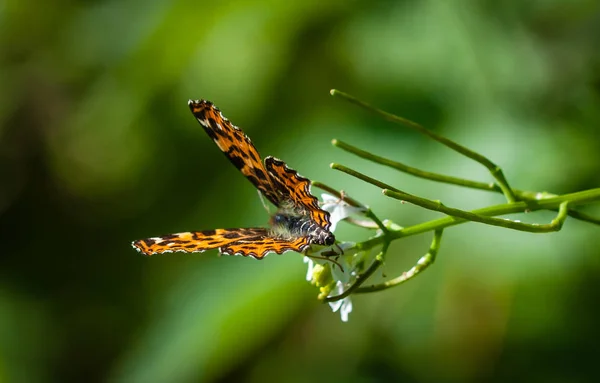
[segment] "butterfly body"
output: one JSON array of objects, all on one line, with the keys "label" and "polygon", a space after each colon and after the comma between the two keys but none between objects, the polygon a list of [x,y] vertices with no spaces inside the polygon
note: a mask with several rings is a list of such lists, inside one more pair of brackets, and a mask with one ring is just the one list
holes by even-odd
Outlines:
[{"label": "butterfly body", "polygon": [[311,181],[303,177],[280,160],[269,156],[261,162],[259,153],[246,135],[221,114],[220,110],[207,100],[190,100],[188,104],[194,116],[210,137],[235,167],[271,202],[278,207],[277,213],[271,217],[269,228],[247,228],[219,229],[179,233],[133,241],[132,246],[145,255],[177,251],[186,252],[201,252],[211,249],[218,249],[223,254],[250,256],[259,259],[272,252],[280,254],[286,251],[304,252],[311,244],[328,246],[334,244],[336,237],[328,230],[331,225],[328,212],[321,209],[316,198],[310,192]]},{"label": "butterfly body", "polygon": [[273,236],[285,238],[286,237],[307,237],[309,242],[312,244],[327,246],[334,244],[335,238],[332,233],[324,229],[316,223],[311,220],[309,216],[297,216],[292,214],[278,213],[271,218],[271,232]]}]

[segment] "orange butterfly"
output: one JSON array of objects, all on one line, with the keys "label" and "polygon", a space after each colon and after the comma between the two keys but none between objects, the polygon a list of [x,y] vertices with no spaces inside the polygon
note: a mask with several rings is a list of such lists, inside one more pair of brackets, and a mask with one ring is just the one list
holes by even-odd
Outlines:
[{"label": "orange butterfly", "polygon": [[237,127],[232,124],[211,102],[204,100],[195,101],[190,100],[188,104],[194,116],[217,145],[229,159],[269,201],[278,207],[276,214],[271,217],[269,228],[245,228],[221,229],[179,233],[133,241],[132,246],[142,253],[148,255],[167,252],[202,252],[206,250],[218,248],[221,254],[249,256],[259,259],[272,252],[280,254],[286,251],[304,252],[311,244],[328,246],[334,244],[336,238],[329,230],[331,224],[328,212],[320,209],[317,198],[310,193],[311,182],[286,166],[285,162],[270,156],[266,157],[263,164],[260,160],[260,155],[248,137]]}]

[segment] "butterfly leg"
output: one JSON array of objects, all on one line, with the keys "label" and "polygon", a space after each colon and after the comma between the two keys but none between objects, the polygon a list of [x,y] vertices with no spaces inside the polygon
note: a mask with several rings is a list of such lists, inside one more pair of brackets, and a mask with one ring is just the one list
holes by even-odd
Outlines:
[{"label": "butterfly leg", "polygon": [[339,250],[340,251],[339,253],[335,251],[332,249],[328,251],[321,253],[326,257],[330,257],[335,256],[344,255],[344,251],[343,250],[339,245],[338,243],[335,243],[335,245]]},{"label": "butterfly leg", "polygon": [[324,257],[318,256],[308,255],[304,254],[305,256],[310,258],[313,259],[318,259],[328,261],[337,266],[338,266],[341,272],[344,272],[344,270],[340,263],[328,256],[322,256]]}]

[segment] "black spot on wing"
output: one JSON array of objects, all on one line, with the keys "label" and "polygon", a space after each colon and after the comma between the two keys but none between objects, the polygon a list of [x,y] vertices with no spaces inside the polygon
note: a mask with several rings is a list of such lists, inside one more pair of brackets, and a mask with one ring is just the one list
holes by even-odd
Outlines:
[{"label": "black spot on wing", "polygon": [[254,172],[255,174],[260,180],[265,181],[267,180],[267,176],[266,175],[262,170],[258,169],[254,169]]},{"label": "black spot on wing", "polygon": [[171,235],[166,235],[161,237],[161,240],[166,241],[167,241],[179,238],[179,235],[175,234],[169,234]]},{"label": "black spot on wing", "polygon": [[248,153],[249,157],[255,162],[260,162],[260,159],[256,157],[256,155],[251,151],[249,152]]},{"label": "black spot on wing", "polygon": [[222,129],[219,125],[214,118],[210,117],[207,120],[210,126],[214,131],[214,132],[218,134],[222,134]]},{"label": "black spot on wing", "polygon": [[213,141],[218,141],[219,138],[214,130],[207,127],[202,124],[202,125],[209,136]]},{"label": "black spot on wing", "polygon": [[240,232],[232,231],[228,232],[227,232],[222,235],[225,238],[230,239],[234,239],[239,238],[243,235]]},{"label": "black spot on wing", "polygon": [[227,155],[227,152],[226,154],[227,156],[231,162],[236,168],[241,169],[245,166],[245,162],[244,159],[238,156],[233,154],[234,153]]}]

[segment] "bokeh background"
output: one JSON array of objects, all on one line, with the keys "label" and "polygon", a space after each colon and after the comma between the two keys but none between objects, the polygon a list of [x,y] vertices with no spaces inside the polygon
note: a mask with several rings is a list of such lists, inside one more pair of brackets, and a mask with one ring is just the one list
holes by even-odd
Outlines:
[{"label": "bokeh background", "polygon": [[[329,89],[338,88],[389,111],[414,120],[484,154],[502,166],[514,188],[562,193],[600,186],[600,9],[597,0],[553,1],[155,1],[117,0],[39,2],[8,0],[0,8],[0,382],[262,382],[274,379],[290,382],[409,382],[470,381],[587,382],[596,378],[600,336],[599,227],[569,219],[560,233],[536,235],[469,223],[447,230],[436,264],[413,282],[378,294],[356,296],[348,324],[316,300],[317,290],[305,282],[305,267],[299,254],[272,255],[261,261],[239,257],[218,257],[216,252],[142,257],[130,247],[130,240],[180,231],[264,225],[269,218],[250,183],[227,161],[189,113],[187,99],[209,98],[253,139],[263,156],[276,155],[307,177],[326,182],[371,206],[378,215],[407,227],[441,215],[385,198],[376,188],[329,169],[329,162],[340,162],[405,190],[455,207],[470,209],[503,202],[503,196],[429,182],[360,160],[329,145],[333,137],[422,169],[483,181],[492,181],[484,168],[441,146],[329,95]],[[430,234],[394,242],[384,272],[389,277],[398,276],[428,250]],[[360,241],[372,234],[343,223],[335,233],[340,240]],[[548,223],[554,214],[544,212],[514,217],[530,222]]]}]

